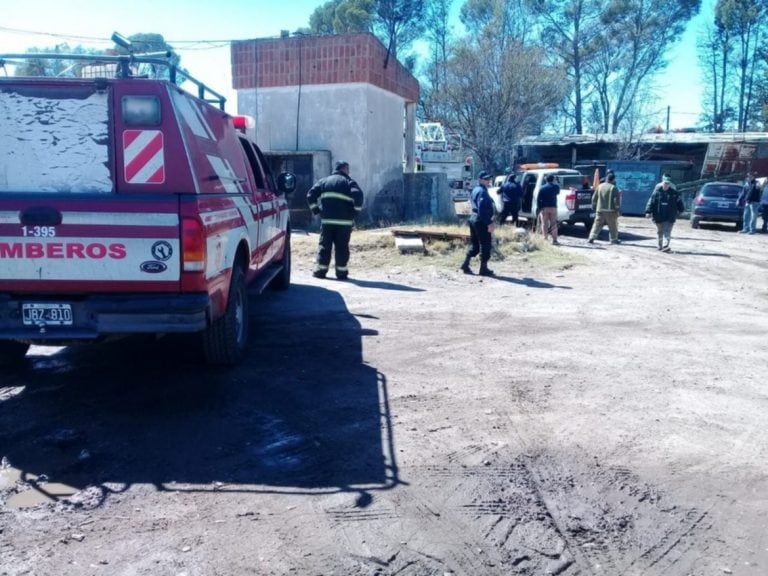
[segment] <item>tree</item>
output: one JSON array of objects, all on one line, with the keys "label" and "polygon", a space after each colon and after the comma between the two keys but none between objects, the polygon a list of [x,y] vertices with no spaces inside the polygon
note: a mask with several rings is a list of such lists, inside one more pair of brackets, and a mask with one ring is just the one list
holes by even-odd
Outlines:
[{"label": "tree", "polygon": [[530,35],[531,27],[529,23],[530,13],[526,4],[526,0],[466,0],[460,9],[459,18],[471,35],[481,34],[495,38],[503,46],[510,38],[519,43],[526,44]]},{"label": "tree", "polygon": [[702,116],[713,132],[719,133],[724,131],[726,122],[730,120],[733,112],[728,103],[727,98],[729,94],[727,90],[732,48],[732,41],[730,31],[725,28],[715,19],[705,27],[697,42],[699,63],[702,70],[704,81],[704,97],[711,107],[708,112],[706,104],[703,108],[704,112]]},{"label": "tree", "polygon": [[568,82],[572,90],[570,94],[575,133],[579,134],[583,133],[584,98],[585,84],[583,77],[585,67],[594,55],[596,46],[596,39],[601,33],[600,17],[602,8],[601,4],[592,0],[528,0],[528,5],[543,24],[541,36],[544,44],[553,49],[556,56],[566,65]]},{"label": "tree", "polygon": [[602,28],[600,36],[596,38],[595,54],[587,68],[588,80],[595,89],[604,120],[604,129],[608,132],[617,133],[623,121],[636,107],[646,83],[666,65],[665,54],[679,38],[691,18],[698,12],[701,0],[612,0],[604,8],[601,17]]},{"label": "tree", "polygon": [[[93,61],[79,59],[53,58],[37,58],[28,60],[17,66],[15,74],[19,76],[42,76],[81,77],[84,67],[98,62],[99,57],[127,54],[157,53],[157,58],[162,59],[164,53],[170,53],[168,63],[178,67],[181,59],[165,41],[162,35],[151,33],[134,34],[127,39],[132,43],[130,49],[116,44],[113,49],[107,50],[87,48],[78,45],[72,48],[67,44],[61,44],[51,48],[32,48],[26,51],[31,54],[52,55],[59,54],[63,56],[69,54],[94,56]],[[150,77],[167,79],[169,75],[168,67],[151,64],[141,64],[132,72],[137,75],[146,75]],[[180,76],[176,81],[180,83],[184,81]]]},{"label": "tree", "polygon": [[552,110],[563,97],[562,67],[540,65],[545,56],[542,49],[510,41],[505,50],[500,51],[494,38],[481,37],[472,41],[465,39],[457,44],[447,67],[447,85],[440,95],[444,109],[451,112],[445,117],[436,119],[462,134],[466,147],[473,151],[484,168],[499,171],[510,164],[510,152],[521,136],[538,132],[540,127],[551,114]]},{"label": "tree", "polygon": [[[79,77],[81,68],[86,62],[78,60],[69,60],[58,58],[35,58],[21,61],[16,67],[15,76],[40,76]],[[103,54],[101,50],[87,49],[81,46],[70,47],[66,42],[51,48],[31,48],[25,51],[29,54],[54,55],[79,54]]]},{"label": "tree", "polygon": [[410,46],[414,41],[420,37],[424,30],[423,20],[425,5],[430,0],[376,0],[375,7],[376,18],[374,22],[374,29],[383,40],[388,51],[383,66],[387,68],[390,56],[397,59],[398,52],[402,52]]},{"label": "tree", "polygon": [[374,0],[331,0],[316,8],[310,17],[310,34],[325,35],[362,32],[368,32],[372,30],[372,26],[374,7]]},{"label": "tree", "polygon": [[764,3],[754,0],[718,0],[715,9],[715,18],[717,26],[727,32],[734,42],[734,53],[738,81],[737,106],[737,130],[746,131],[751,111],[755,73],[758,62],[758,51],[759,33],[765,13]]},{"label": "tree", "polygon": [[424,119],[439,118],[445,114],[439,109],[440,99],[431,97],[434,93],[438,95],[447,85],[447,70],[450,51],[451,28],[449,24],[450,10],[453,0],[434,0],[427,6],[425,18],[425,35],[428,45],[429,56],[427,61],[424,80],[421,84],[421,105]]}]

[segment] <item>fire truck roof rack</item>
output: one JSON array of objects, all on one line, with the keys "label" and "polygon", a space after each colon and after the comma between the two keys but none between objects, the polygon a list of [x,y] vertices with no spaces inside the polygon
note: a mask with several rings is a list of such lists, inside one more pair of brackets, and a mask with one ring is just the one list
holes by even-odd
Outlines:
[{"label": "fire truck roof rack", "polygon": [[6,63],[15,64],[25,60],[77,60],[95,64],[116,63],[115,78],[127,78],[134,77],[131,66],[138,64],[146,64],[164,67],[168,69],[170,83],[175,84],[179,78],[195,85],[197,89],[197,97],[208,102],[216,104],[224,111],[226,97],[215,91],[183,69],[175,65],[171,59],[174,54],[170,51],[137,54],[117,55],[69,54],[59,53],[38,53],[0,54],[0,69],[5,67]]}]

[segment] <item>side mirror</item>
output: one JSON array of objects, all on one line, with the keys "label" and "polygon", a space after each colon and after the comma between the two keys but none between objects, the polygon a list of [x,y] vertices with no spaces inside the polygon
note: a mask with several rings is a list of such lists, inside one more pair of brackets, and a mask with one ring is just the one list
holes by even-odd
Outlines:
[{"label": "side mirror", "polygon": [[277,180],[277,186],[279,191],[286,194],[290,194],[295,190],[296,186],[296,178],[294,174],[287,172],[283,172],[278,175]]}]

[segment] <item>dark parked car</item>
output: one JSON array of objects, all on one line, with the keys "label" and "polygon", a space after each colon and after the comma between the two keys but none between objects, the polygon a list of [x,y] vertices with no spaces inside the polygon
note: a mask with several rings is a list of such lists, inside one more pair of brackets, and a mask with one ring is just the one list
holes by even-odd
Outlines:
[{"label": "dark parked car", "polygon": [[742,188],[741,184],[726,182],[713,182],[702,185],[693,200],[690,218],[692,228],[699,228],[700,222],[734,222],[738,230],[742,229],[743,215],[743,209],[738,206],[737,201]]}]

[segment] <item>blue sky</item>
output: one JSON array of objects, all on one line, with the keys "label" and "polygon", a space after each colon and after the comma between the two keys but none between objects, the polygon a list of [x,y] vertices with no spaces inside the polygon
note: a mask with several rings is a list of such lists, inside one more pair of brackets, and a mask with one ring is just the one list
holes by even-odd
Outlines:
[{"label": "blue sky", "polygon": [[[33,9],[4,10],[0,23],[0,52],[22,52],[31,47],[49,47],[63,42],[101,48],[111,46],[110,35],[116,30],[125,36],[145,32],[161,33],[182,55],[182,65],[189,69],[191,74],[228,98],[228,111],[235,112],[235,96],[231,86],[230,55],[226,41],[261,37],[278,36],[281,30],[293,30],[306,25],[313,10],[326,0],[230,0],[204,0],[194,3],[187,0],[132,0],[128,2],[105,2],[101,0],[35,0]],[[703,0],[707,10],[692,22],[672,56],[669,71],[657,80],[659,124],[666,123],[666,106],[671,106],[671,128],[692,126],[696,121],[699,110],[700,89],[699,75],[695,55],[695,40],[699,24],[709,18],[712,0]],[[463,0],[453,0],[457,8]]]}]

